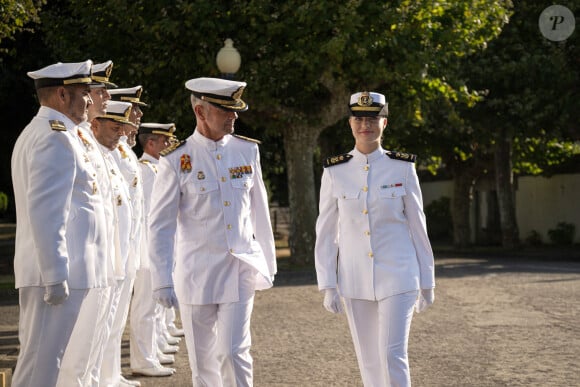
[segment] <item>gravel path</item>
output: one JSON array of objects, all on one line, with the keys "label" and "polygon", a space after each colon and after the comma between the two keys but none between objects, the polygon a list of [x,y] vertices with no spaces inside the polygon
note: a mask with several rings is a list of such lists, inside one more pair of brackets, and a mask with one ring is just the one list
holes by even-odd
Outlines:
[{"label": "gravel path", "polygon": [[[448,257],[436,259],[437,288],[435,305],[427,312],[415,315],[411,329],[410,350],[411,373],[414,386],[579,386],[580,380],[580,261],[551,262],[544,260]],[[273,289],[257,293],[252,325],[255,387],[362,386],[345,315],[333,315],[325,311],[312,273],[299,275],[280,275]],[[17,348],[16,328],[18,307],[5,299],[0,308],[0,368],[13,367]],[[183,342],[176,358],[177,375],[165,378],[139,378],[143,387],[169,386],[173,387],[192,386],[185,346]],[[123,341],[123,370],[128,373],[128,340]]]}]

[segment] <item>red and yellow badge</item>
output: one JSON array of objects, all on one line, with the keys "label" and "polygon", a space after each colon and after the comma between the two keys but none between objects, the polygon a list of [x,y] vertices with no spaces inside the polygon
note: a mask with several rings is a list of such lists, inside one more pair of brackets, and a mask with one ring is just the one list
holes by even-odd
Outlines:
[{"label": "red and yellow badge", "polygon": [[187,154],[183,154],[180,159],[181,165],[181,171],[187,173],[191,172],[192,168],[190,156]]},{"label": "red and yellow badge", "polygon": [[128,157],[128,156],[123,146],[121,145],[119,145],[118,148],[120,152],[122,158],[124,159]]}]

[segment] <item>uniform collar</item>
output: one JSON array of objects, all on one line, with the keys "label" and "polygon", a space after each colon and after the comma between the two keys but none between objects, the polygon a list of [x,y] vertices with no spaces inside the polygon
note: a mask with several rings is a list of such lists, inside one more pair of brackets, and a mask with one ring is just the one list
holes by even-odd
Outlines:
[{"label": "uniform collar", "polygon": [[67,130],[68,131],[72,131],[77,125],[65,115],[58,111],[46,106],[41,106],[36,116],[44,118],[48,120],[57,120],[63,122]]},{"label": "uniform collar", "polygon": [[359,151],[355,148],[351,151],[351,153],[356,161],[363,163],[370,163],[375,161],[383,157],[384,157],[384,150],[380,145],[377,149],[369,154],[364,154]]},{"label": "uniform collar", "polygon": [[221,139],[217,141],[214,141],[204,136],[197,130],[195,130],[192,136],[193,140],[210,150],[216,150],[224,146],[229,142],[232,137],[231,135],[226,135]]},{"label": "uniform collar", "polygon": [[97,141],[97,143],[101,150],[103,154],[108,155],[106,154],[110,154],[115,150],[111,150],[103,145]]},{"label": "uniform collar", "polygon": [[153,164],[158,164],[159,162],[159,160],[149,154],[145,152],[144,151],[141,157],[142,160],[146,160]]}]

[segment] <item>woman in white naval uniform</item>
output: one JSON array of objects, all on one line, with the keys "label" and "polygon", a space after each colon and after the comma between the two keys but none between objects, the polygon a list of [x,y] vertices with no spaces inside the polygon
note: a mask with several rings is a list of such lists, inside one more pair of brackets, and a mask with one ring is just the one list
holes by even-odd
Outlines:
[{"label": "woman in white naval uniform", "polygon": [[386,151],[380,145],[383,131],[387,124],[387,106],[384,95],[372,92],[359,92],[351,96],[350,103],[351,116],[349,120],[356,146],[351,152],[325,160],[320,192],[320,212],[316,226],[315,262],[319,289],[325,292],[324,307],[334,313],[342,312],[341,295],[343,300],[359,366],[365,387],[411,386],[407,353],[408,339],[414,306],[421,312],[434,301],[434,260],[426,228],[425,216],[422,207],[422,197],[414,165],[415,155]]}]

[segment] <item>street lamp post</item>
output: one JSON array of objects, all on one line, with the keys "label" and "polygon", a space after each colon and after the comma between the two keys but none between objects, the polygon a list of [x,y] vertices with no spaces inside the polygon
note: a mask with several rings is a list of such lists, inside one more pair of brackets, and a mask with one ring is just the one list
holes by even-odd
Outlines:
[{"label": "street lamp post", "polygon": [[221,73],[223,78],[228,79],[233,79],[235,74],[239,70],[241,63],[241,57],[237,49],[233,45],[233,40],[229,38],[225,40],[224,45],[219,51],[216,56],[216,63],[218,68]]}]

